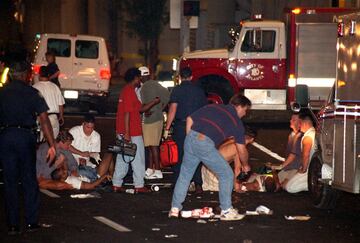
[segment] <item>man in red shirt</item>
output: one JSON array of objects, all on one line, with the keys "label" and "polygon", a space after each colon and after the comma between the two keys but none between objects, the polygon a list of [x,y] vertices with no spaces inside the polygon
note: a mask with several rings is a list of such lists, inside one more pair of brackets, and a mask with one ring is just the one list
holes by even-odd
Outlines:
[{"label": "man in red shirt", "polygon": [[[141,72],[136,68],[129,68],[125,74],[125,80],[127,84],[122,90],[119,97],[117,114],[116,119],[116,130],[117,134],[123,134],[126,140],[133,142],[137,145],[137,152],[135,157],[131,164],[133,171],[133,178],[135,190],[137,192],[148,192],[148,189],[144,187],[145,165],[145,159],[144,144],[142,134],[141,113],[148,111],[155,105],[159,103],[160,99],[156,97],[150,102],[146,104],[141,104],[135,93],[135,88],[140,86]],[[123,179],[127,174],[129,165],[128,161],[124,161],[123,156],[117,156],[116,160],[115,171],[113,177],[113,192],[121,192],[125,189],[122,187]]]}]

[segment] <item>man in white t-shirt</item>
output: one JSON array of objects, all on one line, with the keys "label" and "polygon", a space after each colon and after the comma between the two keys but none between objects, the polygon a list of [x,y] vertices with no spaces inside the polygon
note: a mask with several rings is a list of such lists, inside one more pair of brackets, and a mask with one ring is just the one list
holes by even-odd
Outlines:
[{"label": "man in white t-shirt", "polygon": [[[48,112],[48,116],[51,123],[53,129],[54,137],[56,137],[59,133],[60,127],[64,122],[64,107],[65,101],[63,97],[59,88],[53,83],[48,79],[48,74],[46,66],[41,66],[39,73],[39,81],[32,86],[37,89],[44,98],[49,108]],[[41,140],[43,137],[41,134]]]},{"label": "man in white t-shirt", "polygon": [[95,131],[95,117],[89,114],[85,116],[82,125],[76,126],[69,130],[74,139],[71,145],[70,150],[73,154],[79,165],[86,165],[95,168],[97,164],[91,163],[90,158],[94,158],[96,162],[100,162],[101,141],[101,137],[99,133]]}]

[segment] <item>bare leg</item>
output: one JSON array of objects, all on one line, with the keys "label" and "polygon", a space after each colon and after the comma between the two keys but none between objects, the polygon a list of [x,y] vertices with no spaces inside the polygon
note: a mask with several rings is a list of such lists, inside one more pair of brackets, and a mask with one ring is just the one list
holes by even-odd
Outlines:
[{"label": "bare leg", "polygon": [[[97,173],[101,176],[108,174],[112,175],[114,169],[113,154],[111,153],[105,153],[103,159],[100,164],[97,168]],[[112,172],[110,172],[110,168],[112,167]]]},{"label": "bare leg", "polygon": [[152,168],[156,170],[160,170],[160,166],[159,151],[159,147],[157,146],[150,146],[150,153],[152,154],[153,166]]}]

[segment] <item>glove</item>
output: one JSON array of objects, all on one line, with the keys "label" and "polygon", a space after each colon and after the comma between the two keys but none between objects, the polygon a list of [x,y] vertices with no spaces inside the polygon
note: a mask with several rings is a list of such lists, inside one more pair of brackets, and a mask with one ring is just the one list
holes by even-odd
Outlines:
[{"label": "glove", "polygon": [[167,139],[169,136],[169,130],[165,129],[164,133],[163,137],[164,135],[164,139]]}]

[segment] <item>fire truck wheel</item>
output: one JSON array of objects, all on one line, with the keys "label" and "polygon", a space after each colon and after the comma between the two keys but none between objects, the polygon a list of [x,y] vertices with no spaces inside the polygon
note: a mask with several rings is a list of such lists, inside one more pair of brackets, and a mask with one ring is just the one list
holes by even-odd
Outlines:
[{"label": "fire truck wheel", "polygon": [[201,77],[198,82],[198,85],[204,89],[207,94],[215,94],[219,95],[224,103],[227,104],[232,96],[234,95],[234,91],[229,81],[226,79],[220,76],[214,75],[208,75],[210,76]]},{"label": "fire truck wheel", "polygon": [[323,162],[322,163],[321,153],[316,153],[311,160],[308,173],[308,187],[315,207],[322,209],[331,209],[335,208],[336,204],[339,194],[339,192],[331,187],[331,186],[320,181],[321,177],[321,170]]}]

